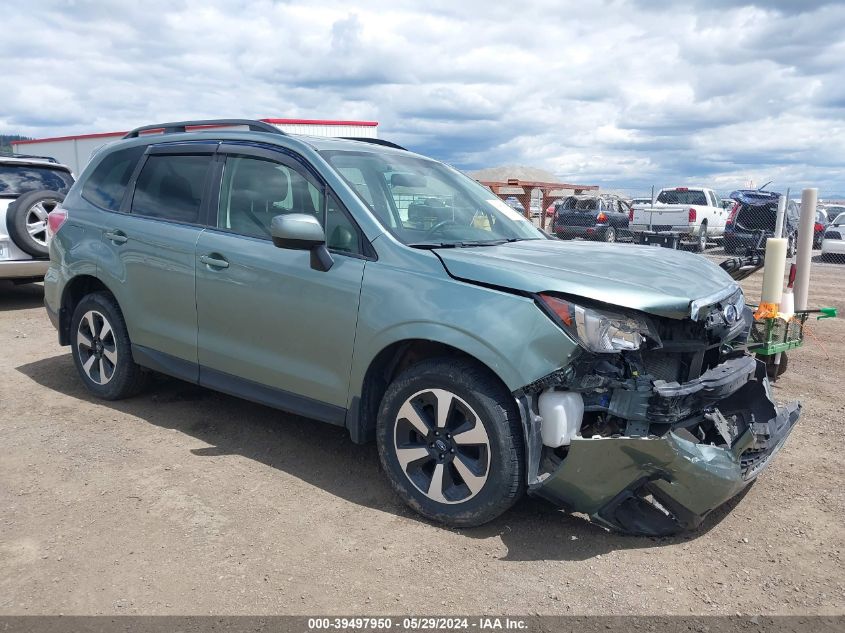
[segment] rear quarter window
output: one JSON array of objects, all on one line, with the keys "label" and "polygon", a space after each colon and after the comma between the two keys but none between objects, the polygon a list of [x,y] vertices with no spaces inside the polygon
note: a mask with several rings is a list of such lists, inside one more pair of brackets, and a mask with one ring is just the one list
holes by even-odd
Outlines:
[{"label": "rear quarter window", "polygon": [[114,152],[106,156],[94,170],[83,185],[82,196],[91,203],[104,209],[115,211],[119,210],[129,181],[138,161],[145,151],[146,146],[138,146]]},{"label": "rear quarter window", "polygon": [[194,224],[198,222],[203,189],[208,169],[211,163],[211,155],[149,155],[137,179],[130,213],[144,216]]}]

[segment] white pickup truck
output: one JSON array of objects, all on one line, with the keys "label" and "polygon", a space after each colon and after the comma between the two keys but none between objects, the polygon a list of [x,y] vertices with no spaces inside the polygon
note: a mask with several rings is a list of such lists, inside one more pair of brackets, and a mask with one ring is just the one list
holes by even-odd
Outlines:
[{"label": "white pickup truck", "polygon": [[639,242],[652,243],[658,241],[650,238],[657,237],[663,239],[672,238],[671,244],[676,246],[682,243],[689,243],[698,251],[703,251],[708,241],[723,236],[726,222],[729,212],[724,209],[718,196],[712,189],[696,187],[676,187],[661,189],[655,199],[654,205],[632,207],[629,218],[629,228]]}]

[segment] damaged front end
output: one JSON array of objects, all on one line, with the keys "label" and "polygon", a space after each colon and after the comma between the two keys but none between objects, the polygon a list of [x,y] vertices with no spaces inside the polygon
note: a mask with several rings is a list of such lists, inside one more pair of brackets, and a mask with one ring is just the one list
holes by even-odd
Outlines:
[{"label": "damaged front end", "polygon": [[[745,341],[752,320],[738,290],[707,305],[694,305],[689,319],[675,319],[630,315],[612,321],[623,333],[610,332],[622,349],[609,353],[596,353],[587,340],[575,362],[515,392],[522,414],[527,446],[529,492],[568,509],[588,514],[592,520],[606,527],[633,534],[665,535],[697,527],[708,513],[742,491],[758,475],[783,444],[800,415],[801,404],[775,405],[763,364],[747,352]],[[557,299],[550,315],[566,330],[574,332],[576,312],[565,299]],[[542,297],[543,307],[549,308],[548,297]],[[572,336],[582,341],[583,330]]]}]

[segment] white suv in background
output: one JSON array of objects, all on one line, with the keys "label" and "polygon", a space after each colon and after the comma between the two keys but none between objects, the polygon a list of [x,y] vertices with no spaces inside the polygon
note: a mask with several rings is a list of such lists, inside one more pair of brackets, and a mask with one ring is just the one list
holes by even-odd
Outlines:
[{"label": "white suv in background", "polygon": [[70,169],[51,158],[14,154],[0,154],[0,280],[8,279],[21,283],[41,280],[49,266],[47,238],[47,215],[61,202],[74,182]]}]

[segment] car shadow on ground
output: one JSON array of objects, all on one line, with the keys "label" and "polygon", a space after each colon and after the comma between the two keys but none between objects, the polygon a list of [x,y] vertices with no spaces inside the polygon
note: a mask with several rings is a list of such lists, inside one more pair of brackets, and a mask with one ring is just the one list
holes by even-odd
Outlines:
[{"label": "car shadow on ground", "polygon": [[[349,502],[416,521],[426,522],[402,503],[390,488],[381,470],[375,445],[354,445],[344,429],[282,412],[174,379],[158,376],[147,392],[134,398],[115,402],[97,400],[85,389],[78,376],[70,355],[63,354],[19,366],[17,370],[44,387],[78,399],[122,412],[157,426],[182,432],[210,446],[189,451],[196,457],[236,455],[245,457],[285,472]],[[525,497],[501,517],[479,528],[450,530],[470,538],[484,540],[499,537],[508,550],[501,560],[514,561],[539,560],[585,560],[616,550],[639,549],[672,545],[699,538],[716,525],[727,514],[734,502],[713,512],[698,530],[667,538],[631,537],[608,532],[583,518],[558,509],[542,500]]]},{"label": "car shadow on ground", "polygon": [[31,283],[16,285],[12,282],[7,280],[0,280],[0,311],[22,310],[36,308],[43,306],[44,298],[44,289],[42,284]]}]

